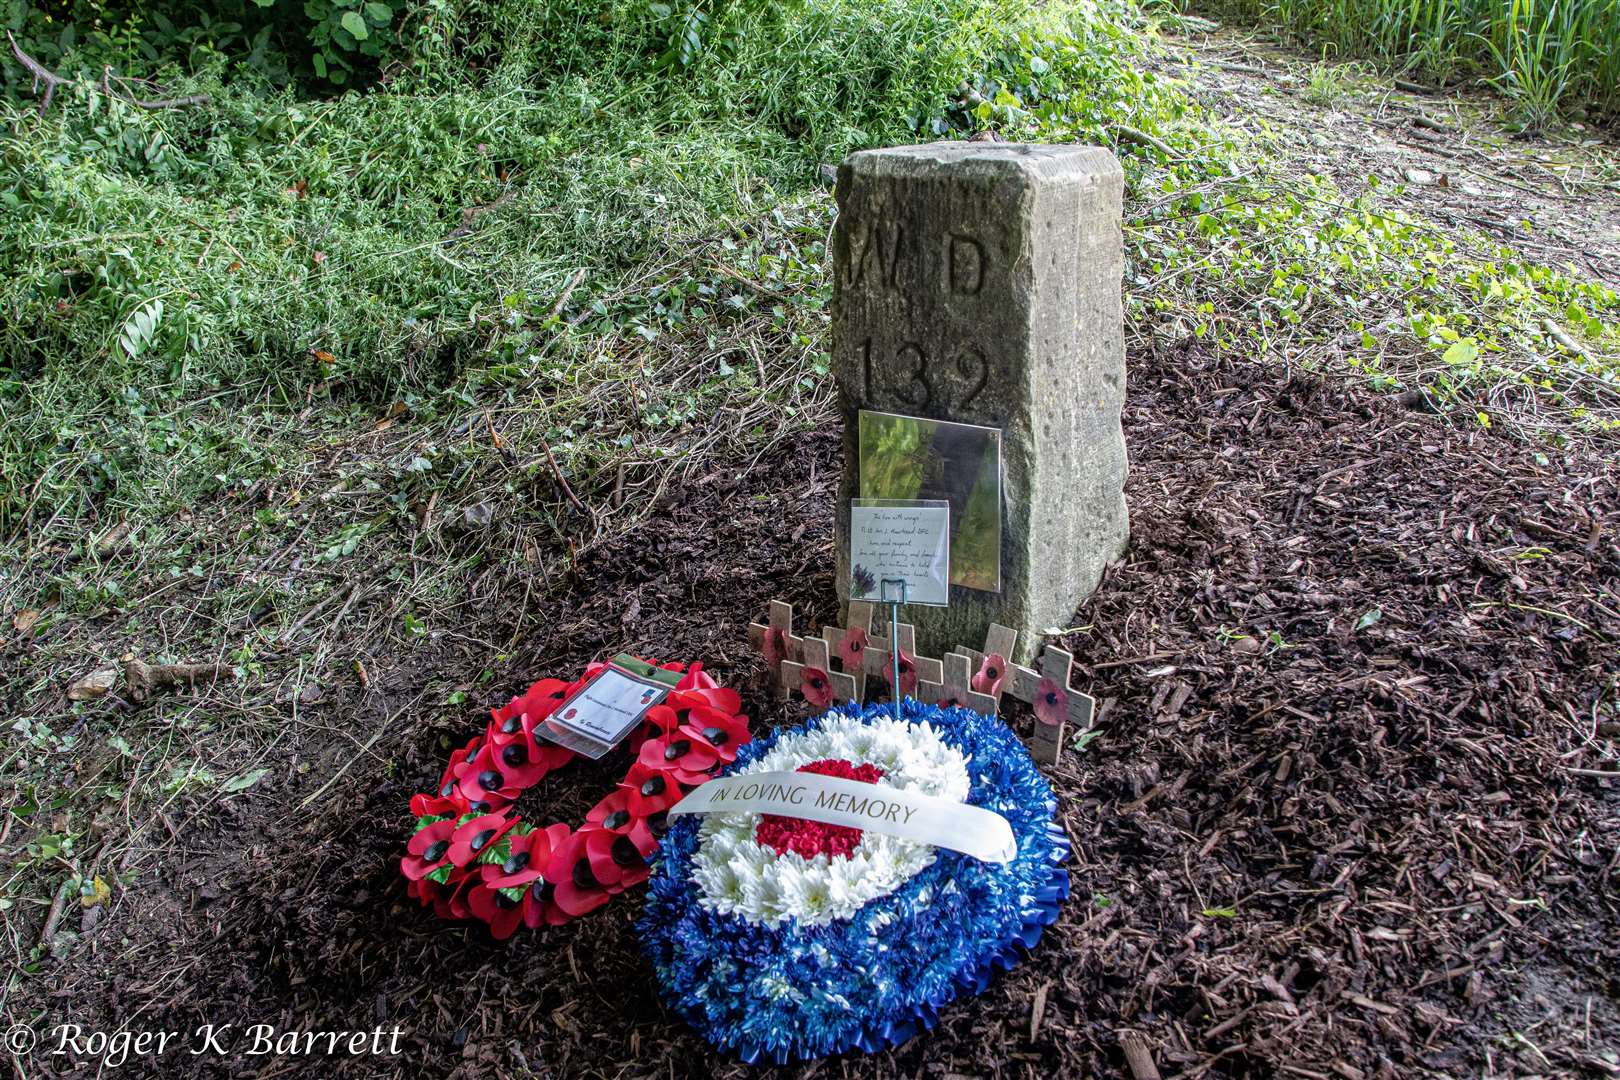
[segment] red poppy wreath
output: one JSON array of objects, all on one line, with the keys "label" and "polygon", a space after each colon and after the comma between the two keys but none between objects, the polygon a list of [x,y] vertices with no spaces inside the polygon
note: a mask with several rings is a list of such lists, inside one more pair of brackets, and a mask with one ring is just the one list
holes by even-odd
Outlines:
[{"label": "red poppy wreath", "polygon": [[453,753],[435,793],[414,795],[409,806],[416,820],[401,867],[410,895],[445,919],[482,919],[497,939],[508,939],[519,926],[559,925],[604,905],[613,896],[649,877],[647,860],[666,828],[667,809],[736,758],[737,750],[751,739],[737,692],[719,687],[697,664],[662,664],[663,670],[685,673],[663,702],[651,708],[628,742],[633,760],[622,782],[591,809],[577,832],[562,822],[540,827],[524,822],[512,805],[523,792],[575,756],[573,751],[546,741],[536,730],[555,708],[608,667],[594,662],[575,683],[543,678],[504,707],[493,709],[487,730]]}]

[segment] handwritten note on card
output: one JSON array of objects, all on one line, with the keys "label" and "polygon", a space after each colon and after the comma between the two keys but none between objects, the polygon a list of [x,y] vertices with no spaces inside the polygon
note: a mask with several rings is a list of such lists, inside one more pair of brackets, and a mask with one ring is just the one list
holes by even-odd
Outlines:
[{"label": "handwritten note on card", "polygon": [[851,599],[880,600],[884,579],[900,579],[906,582],[905,603],[944,606],[948,604],[949,562],[949,507],[947,503],[856,500],[851,505]]}]

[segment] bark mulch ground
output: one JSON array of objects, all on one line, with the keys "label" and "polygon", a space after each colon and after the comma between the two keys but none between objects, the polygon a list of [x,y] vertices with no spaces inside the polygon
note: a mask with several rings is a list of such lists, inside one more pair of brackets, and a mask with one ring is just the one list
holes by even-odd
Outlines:
[{"label": "bark mulch ground", "polygon": [[[1133,357],[1127,418],[1133,545],[1065,635],[1102,707],[1097,734],[1052,774],[1075,850],[1072,902],[1030,960],[979,998],[949,1007],[938,1029],[888,1054],[818,1063],[805,1076],[1055,1076],[1123,1074],[1122,1033],[1140,1033],[1164,1076],[1614,1075],[1620,1072],[1620,782],[1579,770],[1618,769],[1614,705],[1620,641],[1620,499],[1612,466],[1595,457],[1542,458],[1521,443],[1461,430],[1322,380],[1189,350]],[[125,1065],[169,1075],[518,1077],[740,1075],[661,1010],[631,930],[640,900],[631,895],[577,924],[495,945],[482,930],[439,923],[406,901],[397,872],[409,795],[435,781],[449,748],[481,726],[475,710],[428,710],[417,697],[432,677],[465,678],[490,658],[462,639],[376,669],[369,695],[314,706],[362,740],[386,724],[380,740],[307,810],[297,805],[354,753],[350,742],[303,745],[308,779],[269,816],[214,817],[126,898],[134,913],[91,933],[58,977],[52,1016],[186,1031],[205,1021],[311,1029],[404,1027],[400,1057],[293,1061],[191,1058]],[[830,513],[836,487],[836,432],[791,442],[745,471],[720,472],[667,503],[635,537],[594,552],[531,611],[518,653],[532,675],[572,673],[601,650],[628,646],[661,658],[700,658],[733,683],[758,677],[742,628],[780,596],[815,620],[834,617]],[[526,814],[575,822],[617,777],[623,765],[573,766],[529,793]],[[467,638],[508,639],[518,596],[481,604]],[[758,722],[782,722],[791,712],[751,688],[747,705]],[[519,687],[485,687],[490,703]]]}]

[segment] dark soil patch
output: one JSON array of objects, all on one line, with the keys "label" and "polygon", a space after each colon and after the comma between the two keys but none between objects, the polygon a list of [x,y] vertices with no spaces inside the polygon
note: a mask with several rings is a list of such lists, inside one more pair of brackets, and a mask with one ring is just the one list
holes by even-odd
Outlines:
[{"label": "dark soil patch", "polygon": [[[1620,630],[1620,496],[1611,466],[1588,458],[1538,464],[1532,449],[1484,434],[1469,436],[1317,379],[1188,351],[1134,357],[1127,419],[1134,543],[1067,637],[1102,708],[1101,735],[1054,773],[1074,847],[1074,899],[1029,962],[895,1052],[816,1065],[806,1074],[1072,1076],[1122,1073],[1121,1032],[1142,1031],[1165,1075],[1349,1077],[1591,1072],[1620,1047],[1620,783],[1568,771],[1600,765],[1616,731],[1596,727],[1600,698],[1612,700]],[[321,1030],[402,1026],[397,1059],[166,1058],[154,1071],[167,1075],[625,1076],[742,1074],[660,1010],[631,928],[640,903],[633,895],[574,925],[494,945],[482,929],[442,924],[406,902],[397,872],[410,794],[435,780],[448,750],[480,726],[473,710],[446,716],[411,703],[430,677],[482,668],[492,657],[458,638],[375,671],[370,696],[316,706],[362,740],[387,722],[376,748],[398,768],[364,756],[306,813],[294,809],[353,749],[305,744],[309,778],[266,820],[216,818],[185,841],[192,857],[138,883],[61,972],[48,1019],[188,1030],[205,1021]],[[595,551],[530,612],[518,659],[533,676],[571,673],[601,651],[626,647],[664,658],[701,658],[736,683],[758,675],[743,626],[781,596],[815,620],[835,615],[830,567],[837,434],[824,432],[781,447],[745,474],[720,472],[665,506],[635,535]],[[528,796],[531,815],[573,821],[615,781],[623,764],[569,768]],[[521,595],[469,605],[470,636],[506,641]],[[759,722],[778,722],[791,712],[752,691],[747,706]]]}]

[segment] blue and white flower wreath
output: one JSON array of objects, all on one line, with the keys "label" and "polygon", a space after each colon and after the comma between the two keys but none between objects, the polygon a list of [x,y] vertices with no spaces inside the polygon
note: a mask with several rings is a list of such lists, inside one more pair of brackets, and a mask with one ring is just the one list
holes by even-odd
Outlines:
[{"label": "blue and white flower wreath", "polygon": [[748,814],[678,818],[661,843],[645,909],[638,927],[665,1002],[717,1047],[751,1064],[812,1059],[849,1050],[877,1051],[935,1026],[939,1009],[960,995],[981,993],[997,971],[1011,969],[1056,918],[1069,892],[1066,837],[1054,820],[1055,797],[1016,736],[1000,720],[960,708],[944,709],[905,699],[897,722],[891,704],[847,705],[743,747],[726,774],[782,770],[832,758],[879,768],[883,784],[916,789],[996,811],[1010,823],[1018,849],[1005,865],[865,831],[848,855],[781,853],[755,843]]}]

